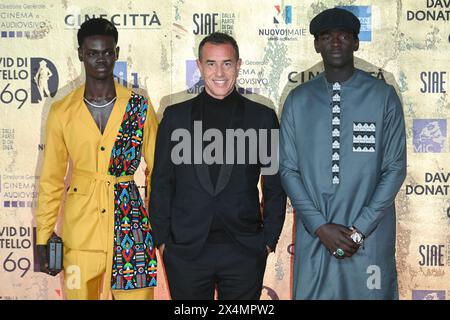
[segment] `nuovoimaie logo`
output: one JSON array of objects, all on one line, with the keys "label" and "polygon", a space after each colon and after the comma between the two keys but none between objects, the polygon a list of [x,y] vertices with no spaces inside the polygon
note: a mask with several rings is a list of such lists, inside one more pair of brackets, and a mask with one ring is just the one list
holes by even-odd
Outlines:
[{"label": "nuovoimaie logo", "polygon": [[361,26],[359,36],[359,41],[365,41],[370,42],[372,39],[372,15],[371,6],[338,6],[338,7],[349,11],[353,13],[360,20]]},{"label": "nuovoimaie logo", "polygon": [[31,85],[31,103],[40,103],[46,98],[50,97],[54,97],[58,90],[59,79],[57,70],[54,64],[50,60],[43,58],[39,58],[35,57],[30,59],[31,69],[31,75],[30,79]]},{"label": "nuovoimaie logo", "polygon": [[186,87],[189,93],[199,93],[204,86],[204,81],[201,75],[200,71],[197,66],[196,60],[186,60]]},{"label": "nuovoimaie logo", "polygon": [[445,300],[445,291],[443,290],[413,290],[412,293],[412,299],[415,300]]},{"label": "nuovoimaie logo", "polygon": [[413,119],[413,138],[414,152],[421,153],[438,153],[445,152],[446,147],[447,133],[447,119]]},{"label": "nuovoimaie logo", "polygon": [[290,5],[283,6],[277,5],[273,6],[275,7],[277,14],[277,15],[273,17],[273,23],[276,24],[280,24],[280,21],[284,21],[285,24],[291,24],[292,22],[292,6]]}]

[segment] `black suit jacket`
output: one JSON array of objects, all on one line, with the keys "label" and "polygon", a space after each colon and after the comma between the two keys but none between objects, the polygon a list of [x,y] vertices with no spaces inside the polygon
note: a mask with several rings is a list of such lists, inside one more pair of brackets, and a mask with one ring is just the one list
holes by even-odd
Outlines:
[{"label": "black suit jacket", "polygon": [[[158,129],[154,165],[152,175],[149,216],[153,231],[155,246],[165,244],[169,251],[185,258],[195,258],[200,252],[208,236],[214,213],[221,219],[226,230],[238,244],[251,251],[261,253],[267,245],[274,249],[279,238],[285,218],[286,195],[281,185],[279,174],[263,176],[261,183],[262,187],[263,200],[260,204],[258,186],[262,163],[250,164],[225,164],[221,165],[216,186],[212,184],[207,163],[193,164],[194,151],[192,147],[191,164],[174,164],[171,158],[172,148],[180,142],[171,140],[172,131],[182,128],[188,130],[194,141],[194,121],[202,121],[205,93],[203,92],[193,99],[167,107]],[[228,128],[235,129],[279,129],[279,124],[275,112],[271,109],[239,95],[238,104],[234,108]]]}]

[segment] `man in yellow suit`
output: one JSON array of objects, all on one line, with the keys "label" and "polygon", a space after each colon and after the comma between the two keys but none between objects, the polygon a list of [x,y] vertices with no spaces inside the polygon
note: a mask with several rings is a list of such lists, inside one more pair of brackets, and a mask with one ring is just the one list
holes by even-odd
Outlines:
[{"label": "man in yellow suit", "polygon": [[46,244],[53,233],[62,202],[66,177],[70,182],[64,207],[62,234],[64,246],[64,291],[67,299],[109,299],[111,295],[115,299],[153,299],[153,289],[156,285],[156,253],[153,243],[153,236],[146,210],[133,177],[143,155],[150,174],[152,169],[156,134],[158,124],[151,103],[145,98],[114,82],[113,71],[119,53],[117,29],[106,19],[91,19],[82,24],[77,34],[79,46],[78,54],[85,67],[86,83],[52,106],[47,119],[46,146],[40,182],[37,216],[37,242],[42,271],[50,274],[46,253]]}]

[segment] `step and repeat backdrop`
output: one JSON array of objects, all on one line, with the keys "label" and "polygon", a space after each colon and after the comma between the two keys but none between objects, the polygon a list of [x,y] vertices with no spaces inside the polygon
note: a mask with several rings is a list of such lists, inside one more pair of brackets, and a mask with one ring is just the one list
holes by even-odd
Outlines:
[{"label": "step and repeat backdrop", "polygon": [[[311,79],[324,69],[320,57],[314,50],[313,37],[308,33],[309,21],[319,12],[327,8],[339,6],[354,12],[361,21],[360,48],[356,54],[358,67],[395,86],[403,104],[407,127],[408,159],[408,176],[397,197],[397,264],[401,299],[450,299],[450,164],[448,122],[449,114],[450,0],[348,0],[336,1],[290,0],[245,0],[209,1],[183,0],[152,1],[48,0],[30,1],[2,0],[0,7],[0,284],[0,299],[63,299],[62,276],[52,277],[39,273],[35,249],[35,214],[40,170],[45,144],[44,138],[45,123],[50,106],[84,82],[84,71],[78,59],[76,33],[81,23],[93,17],[103,17],[112,21],[119,30],[120,56],[115,68],[116,81],[150,98],[160,120],[164,107],[194,97],[204,86],[195,63],[198,45],[203,37],[214,31],[226,32],[237,38],[243,63],[237,82],[240,91],[250,98],[270,106],[280,115],[285,98],[291,89]],[[268,257],[262,299],[291,299],[294,241],[292,207],[288,204],[286,220],[276,253]],[[160,263],[156,299],[170,299],[162,263]],[[143,195],[145,191],[145,168],[141,166],[137,180]]]}]

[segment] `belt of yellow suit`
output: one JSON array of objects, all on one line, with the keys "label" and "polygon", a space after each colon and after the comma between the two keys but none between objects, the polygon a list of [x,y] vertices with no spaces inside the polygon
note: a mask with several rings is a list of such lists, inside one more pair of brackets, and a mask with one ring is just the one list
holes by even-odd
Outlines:
[{"label": "belt of yellow suit", "polygon": [[[114,221],[114,215],[109,214],[110,212],[114,212],[114,185],[123,182],[129,182],[134,180],[134,175],[127,175],[118,177],[106,174],[102,174],[97,172],[92,172],[81,170],[73,170],[73,177],[88,179],[95,182],[95,188],[93,191],[95,195],[96,188],[100,188],[98,193],[99,195],[98,203],[99,201],[99,209],[104,206],[100,204],[106,204],[107,208],[103,208],[102,210],[106,210],[107,214],[107,238],[108,240],[106,246],[107,250],[106,255],[106,271],[101,295],[101,299],[108,299],[111,287],[112,261],[113,257]],[[113,208],[109,208],[112,204]]]}]

